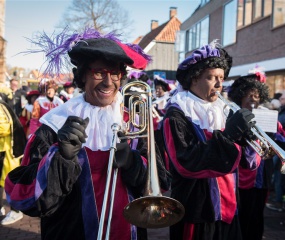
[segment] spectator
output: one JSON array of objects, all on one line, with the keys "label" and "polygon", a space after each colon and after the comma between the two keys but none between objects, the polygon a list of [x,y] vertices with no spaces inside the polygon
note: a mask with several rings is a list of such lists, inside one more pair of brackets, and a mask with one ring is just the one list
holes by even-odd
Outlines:
[{"label": "spectator", "polygon": [[[14,112],[7,103],[3,101],[0,96],[0,216],[5,215],[5,209],[3,205],[3,197],[4,181],[8,173],[12,170],[20,165],[20,161],[23,155],[26,142],[25,134],[22,126]],[[6,216],[1,222],[2,225],[8,225],[16,222],[23,218],[23,214],[19,211],[12,207]]]},{"label": "spectator", "polygon": [[25,98],[26,93],[23,89],[19,88],[19,81],[15,79],[11,79],[10,82],[10,87],[12,91],[13,95],[13,98],[7,102],[9,105],[11,107],[18,117],[20,117],[23,108],[22,99],[23,98]]},{"label": "spectator", "polygon": [[63,89],[62,89],[59,94],[59,98],[65,102],[71,99],[73,96],[75,88],[74,84],[71,82],[67,82],[63,85]]},{"label": "spectator", "polygon": [[22,125],[26,134],[26,138],[27,136],[27,139],[30,134],[30,121],[32,116],[33,106],[33,105],[36,100],[40,95],[40,92],[37,90],[31,90],[33,91],[29,91],[26,96],[27,102],[27,104],[25,105],[20,117],[21,118],[19,118]]},{"label": "spectator", "polygon": [[59,97],[55,95],[58,88],[58,87],[54,80],[46,79],[45,78],[40,81],[39,86],[39,91],[41,94],[36,100],[33,105],[32,117],[30,121],[30,134],[32,134],[38,129],[41,124],[39,120],[41,117],[52,109],[64,103]]}]

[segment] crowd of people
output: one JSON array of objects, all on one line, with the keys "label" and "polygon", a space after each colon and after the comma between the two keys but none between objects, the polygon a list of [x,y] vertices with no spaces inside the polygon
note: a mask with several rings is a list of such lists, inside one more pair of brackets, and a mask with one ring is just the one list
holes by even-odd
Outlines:
[{"label": "crowd of people", "polygon": [[[39,120],[45,113],[71,99],[74,88],[72,83],[68,82],[63,85],[63,90],[57,93],[58,86],[53,79],[41,79],[36,90],[32,90],[27,85],[20,86],[17,79],[14,78],[10,80],[10,88],[4,85],[0,87],[1,119],[1,132],[0,136],[1,140],[0,149],[0,216],[6,216],[1,222],[2,225],[7,225],[15,223],[23,218],[23,213],[15,208],[11,206],[11,210],[6,214],[3,201],[4,193],[4,182],[8,172],[21,165],[24,152],[25,146],[30,135],[34,133],[41,124]],[[65,94],[65,89],[69,93]]]},{"label": "crowd of people", "polygon": [[[285,92],[277,93],[270,99],[265,73],[256,71],[240,77],[225,91],[223,83],[227,78],[232,66],[232,57],[215,41],[198,48],[177,66],[175,89],[166,79],[159,76],[150,77],[144,70],[152,59],[137,46],[122,43],[113,33],[103,35],[93,29],[84,29],[85,32],[66,37],[56,49],[61,49],[59,55],[68,56],[73,68],[74,81],[65,83],[61,92],[53,79],[41,79],[38,89],[26,92],[27,105],[20,107],[15,80],[11,80],[11,91],[1,95],[1,125],[0,168],[1,172],[0,191],[2,197],[4,187],[11,210],[1,223],[7,225],[20,220],[24,214],[41,219],[41,239],[95,239],[99,233],[111,239],[147,239],[147,230],[128,222],[123,215],[125,205],[143,196],[148,177],[149,157],[147,140],[143,138],[128,138],[122,129],[132,117],[127,105],[122,106],[123,95],[120,90],[123,85],[137,81],[141,81],[150,85],[153,91],[152,114],[153,125],[157,174],[162,192],[171,191],[171,197],[182,204],[185,211],[180,220],[169,227],[171,240],[230,239],[237,240],[262,239],[264,230],[264,208],[283,212],[284,176],[280,172],[282,163],[274,151],[261,155],[251,144],[263,145],[251,129],[256,129],[255,109],[279,110],[278,118],[274,124],[277,130],[266,134],[281,148],[285,150]],[[108,180],[110,158],[116,177],[114,203],[105,202],[105,192]],[[111,225],[108,230],[101,226],[111,217],[104,214],[106,204],[112,215]],[[114,138],[112,124],[119,124],[118,138]],[[59,64],[58,57],[49,60],[49,64]],[[2,198],[0,198],[0,212],[4,215]],[[13,161],[17,163],[6,168],[6,164]],[[80,89],[80,94],[74,95],[74,89]],[[228,105],[227,100],[235,104],[234,108]],[[134,87],[132,91],[143,91]],[[54,52],[55,48],[44,50]]]}]

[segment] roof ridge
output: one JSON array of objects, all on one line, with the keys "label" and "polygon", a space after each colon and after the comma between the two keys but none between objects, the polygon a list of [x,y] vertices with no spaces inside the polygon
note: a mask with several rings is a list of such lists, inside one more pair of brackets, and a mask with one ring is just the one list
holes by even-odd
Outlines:
[{"label": "roof ridge", "polygon": [[158,40],[163,37],[161,36],[169,29],[167,29],[171,23],[175,21],[175,20],[179,22],[179,24],[181,24],[180,20],[175,16],[173,16],[173,17],[163,24],[161,25],[162,27],[165,23],[165,25],[157,35],[157,36],[153,39],[157,41]]}]

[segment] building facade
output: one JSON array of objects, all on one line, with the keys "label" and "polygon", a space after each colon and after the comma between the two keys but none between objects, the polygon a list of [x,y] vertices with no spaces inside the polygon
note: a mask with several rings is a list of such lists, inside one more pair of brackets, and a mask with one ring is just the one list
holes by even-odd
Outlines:
[{"label": "building facade", "polygon": [[136,43],[148,54],[152,56],[152,62],[148,64],[147,68],[145,70],[152,79],[154,75],[160,75],[162,78],[170,80],[175,79],[175,74],[177,69],[178,63],[178,59],[179,55],[177,51],[175,51],[175,42],[176,34],[180,29],[181,22],[179,20],[176,16],[177,14],[177,7],[171,7],[169,13],[169,20],[166,22],[160,25],[157,20],[151,20],[151,31],[144,36],[140,36],[134,43]]},{"label": "building facade", "polygon": [[5,82],[6,77],[5,73],[6,65],[6,40],[4,39],[5,27],[5,0],[0,0],[0,83],[3,82]]},{"label": "building facade", "polygon": [[228,80],[233,80],[242,75],[247,75],[249,70],[257,66],[264,70],[266,74],[271,97],[275,93],[285,89],[285,0],[202,0],[201,3],[191,16],[184,22],[180,25],[180,33],[176,43],[180,53],[180,61],[189,55],[195,49],[210,42],[215,39],[219,39],[219,43],[224,47],[233,58],[233,65]]}]

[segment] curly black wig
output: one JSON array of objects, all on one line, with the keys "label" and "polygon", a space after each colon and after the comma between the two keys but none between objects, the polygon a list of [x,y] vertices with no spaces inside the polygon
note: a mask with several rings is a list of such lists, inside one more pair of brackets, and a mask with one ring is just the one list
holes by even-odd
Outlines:
[{"label": "curly black wig", "polygon": [[220,57],[209,57],[201,60],[191,65],[188,69],[184,70],[177,68],[176,78],[185,90],[189,90],[193,80],[198,78],[206,68],[219,68],[224,69],[224,78],[225,80],[228,76],[232,65],[232,58],[224,49],[220,48],[218,48],[218,49],[220,53]]},{"label": "curly black wig", "polygon": [[236,103],[237,105],[241,106],[241,102],[243,97],[245,97],[249,91],[256,89],[259,93],[260,100],[260,104],[262,104],[267,101],[269,101],[269,89],[267,85],[259,81],[257,76],[254,74],[251,75],[243,76],[235,80],[234,82],[229,89],[228,94],[228,98],[232,101]]},{"label": "curly black wig", "polygon": [[[85,76],[86,72],[88,71],[89,65],[92,60],[90,60],[85,62],[84,62],[81,64],[76,67],[78,68],[74,68],[72,69],[74,77],[73,82],[74,85],[79,88],[85,91],[85,84],[82,80]],[[127,76],[126,65],[122,63],[120,65],[120,70],[123,74],[121,80],[121,85],[124,79],[125,80]]]}]

